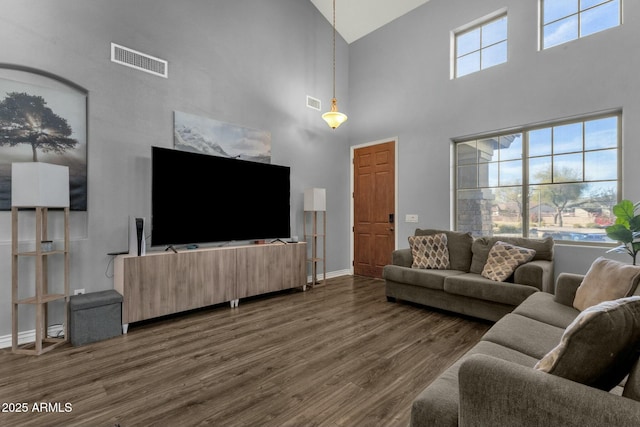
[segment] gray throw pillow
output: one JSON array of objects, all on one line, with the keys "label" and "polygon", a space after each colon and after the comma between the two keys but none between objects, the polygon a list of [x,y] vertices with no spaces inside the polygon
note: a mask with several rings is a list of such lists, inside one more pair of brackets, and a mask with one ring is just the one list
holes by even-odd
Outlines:
[{"label": "gray throw pillow", "polygon": [[632,366],[637,361],[640,348],[640,295],[611,301],[606,301],[583,310],[566,329],[559,344],[546,355],[535,365],[535,369],[600,389],[609,391],[618,384],[629,373]]}]

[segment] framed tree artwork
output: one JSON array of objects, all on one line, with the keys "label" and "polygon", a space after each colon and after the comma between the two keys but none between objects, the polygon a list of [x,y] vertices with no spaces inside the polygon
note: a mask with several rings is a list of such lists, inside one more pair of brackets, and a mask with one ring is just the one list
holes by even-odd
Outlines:
[{"label": "framed tree artwork", "polygon": [[42,162],[68,166],[70,183],[70,209],[77,211],[87,211],[87,91],[71,82],[45,72],[21,67],[0,64],[0,210],[11,210],[11,164],[21,162]]}]

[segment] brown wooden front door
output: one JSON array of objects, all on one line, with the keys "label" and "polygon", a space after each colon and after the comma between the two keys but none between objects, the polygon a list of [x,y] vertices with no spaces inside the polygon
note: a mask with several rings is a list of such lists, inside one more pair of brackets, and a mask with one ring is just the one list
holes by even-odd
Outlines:
[{"label": "brown wooden front door", "polygon": [[354,275],[382,278],[382,268],[391,262],[391,254],[395,247],[395,140],[383,143],[359,148],[354,150],[354,269]]}]

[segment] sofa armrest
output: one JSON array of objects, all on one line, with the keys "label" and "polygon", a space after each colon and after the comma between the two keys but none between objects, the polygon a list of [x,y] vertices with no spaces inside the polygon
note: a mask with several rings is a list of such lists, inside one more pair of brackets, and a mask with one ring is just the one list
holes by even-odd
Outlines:
[{"label": "sofa armrest", "polygon": [[406,248],[402,249],[397,249],[392,252],[392,264],[405,267],[411,267],[413,263],[413,259],[412,254],[410,248]]},{"label": "sofa armrest", "polygon": [[539,260],[526,263],[517,268],[514,273],[514,282],[520,284],[532,286],[537,288],[542,291],[550,293],[554,293],[554,280],[553,261]]},{"label": "sofa armrest", "polygon": [[569,273],[561,273],[556,280],[556,290],[554,300],[557,302],[567,306],[572,307],[576,292],[584,277],[584,275]]},{"label": "sofa armrest", "polygon": [[483,354],[470,355],[461,365],[459,372],[459,425],[463,427],[488,426],[496,427],[529,426],[621,426],[640,425],[640,402],[619,396],[527,367]]}]

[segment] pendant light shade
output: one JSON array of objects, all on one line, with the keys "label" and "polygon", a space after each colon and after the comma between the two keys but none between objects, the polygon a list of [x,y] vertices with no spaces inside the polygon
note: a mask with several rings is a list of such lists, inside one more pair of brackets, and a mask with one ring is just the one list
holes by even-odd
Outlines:
[{"label": "pendant light shade", "polygon": [[347,120],[347,116],[337,110],[337,100],[335,95],[336,79],[336,24],[335,26],[336,18],[335,9],[336,11],[335,0],[333,0],[333,96],[330,111],[323,114],[322,117],[332,129],[335,129]]},{"label": "pendant light shade", "polygon": [[337,101],[335,97],[332,100],[331,111],[323,114],[322,117],[332,129],[336,129],[338,127],[347,120],[347,116],[343,113],[339,112],[337,108]]}]

